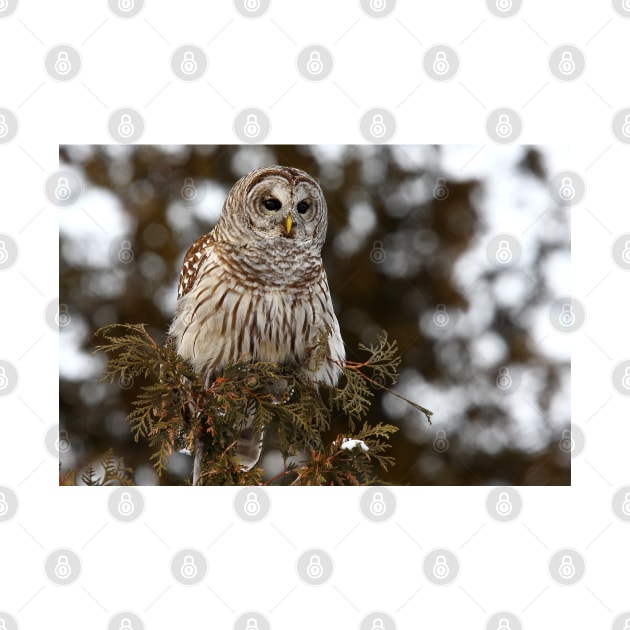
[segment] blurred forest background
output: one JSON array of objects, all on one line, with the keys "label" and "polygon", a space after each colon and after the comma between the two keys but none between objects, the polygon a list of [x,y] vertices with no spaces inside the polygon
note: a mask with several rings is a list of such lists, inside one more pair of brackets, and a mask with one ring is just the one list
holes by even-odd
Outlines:
[{"label": "blurred forest background", "polygon": [[[400,426],[392,441],[396,464],[383,478],[387,483],[408,485],[570,485],[570,452],[561,445],[570,426],[570,351],[567,340],[549,324],[549,307],[557,297],[570,294],[570,211],[554,203],[548,189],[553,149],[541,147],[325,146],[65,146],[60,148],[60,168],[77,176],[83,188],[78,201],[60,211],[60,312],[65,318],[60,337],[60,430],[72,446],[61,455],[62,469],[81,470],[111,447],[134,469],[135,484],[178,484],[191,472],[190,456],[174,454],[167,474],[159,479],[150,465],[147,444],[133,442],[125,417],[137,392],[135,383],[100,384],[103,356],[93,356],[96,328],[113,323],[147,323],[153,338],[163,340],[174,311],[178,276],[187,246],[214,226],[228,191],[240,176],[261,165],[280,164],[301,168],[320,180],[329,208],[329,229],[323,257],[349,359],[361,360],[358,343],[372,344],[383,328],[398,342],[403,359],[396,391],[434,411],[432,427],[418,412],[382,390],[376,394],[369,418]],[[498,233],[511,234],[516,264],[504,265],[492,257]],[[278,462],[273,452],[261,461],[271,472]],[[330,440],[345,428],[332,426]]]}]

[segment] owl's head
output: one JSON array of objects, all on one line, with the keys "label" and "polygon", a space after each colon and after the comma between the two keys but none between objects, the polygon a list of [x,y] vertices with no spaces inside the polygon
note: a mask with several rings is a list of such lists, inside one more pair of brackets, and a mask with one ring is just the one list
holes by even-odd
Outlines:
[{"label": "owl's head", "polygon": [[324,242],[327,228],[327,209],[322,191],[317,181],[305,172],[295,168],[279,166],[268,166],[253,171],[241,178],[233,187],[226,200],[219,223],[220,231],[227,236],[232,243],[247,244],[253,239],[280,242],[297,242],[308,243],[320,250]]}]

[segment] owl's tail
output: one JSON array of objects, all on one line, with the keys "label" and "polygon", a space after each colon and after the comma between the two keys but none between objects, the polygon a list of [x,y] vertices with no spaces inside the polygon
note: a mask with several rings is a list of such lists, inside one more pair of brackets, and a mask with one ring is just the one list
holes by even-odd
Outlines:
[{"label": "owl's tail", "polygon": [[[253,424],[250,420],[243,428],[240,433],[236,449],[236,460],[244,470],[249,470],[255,466],[261,455],[263,435],[255,431]],[[193,478],[192,485],[195,486],[199,485],[201,474],[201,469],[204,451],[201,439],[196,438],[194,445],[193,472]]]},{"label": "owl's tail", "polygon": [[238,462],[245,470],[250,470],[259,460],[262,448],[262,443],[263,435],[256,432],[251,419],[241,430],[237,444],[236,451]]}]

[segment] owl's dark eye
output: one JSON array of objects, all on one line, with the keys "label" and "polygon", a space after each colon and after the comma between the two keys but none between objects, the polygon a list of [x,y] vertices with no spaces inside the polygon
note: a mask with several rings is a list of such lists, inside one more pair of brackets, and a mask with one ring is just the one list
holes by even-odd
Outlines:
[{"label": "owl's dark eye", "polygon": [[297,205],[297,209],[300,214],[304,214],[308,209],[309,207],[309,203],[305,201],[300,201]]},{"label": "owl's dark eye", "polygon": [[266,209],[272,211],[276,211],[280,209],[282,205],[280,201],[274,198],[264,200],[263,204]]}]

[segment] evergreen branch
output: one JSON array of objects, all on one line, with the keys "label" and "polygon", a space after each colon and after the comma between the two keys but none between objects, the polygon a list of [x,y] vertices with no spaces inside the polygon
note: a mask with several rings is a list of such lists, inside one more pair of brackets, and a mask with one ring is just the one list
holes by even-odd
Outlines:
[{"label": "evergreen branch", "polygon": [[[375,345],[359,347],[370,355],[363,363],[345,362],[340,365],[344,377],[338,387],[312,382],[306,375],[312,373],[314,363],[320,365],[326,358],[330,331],[324,331],[304,366],[289,367],[267,362],[240,361],[225,367],[208,388],[189,363],[179,356],[170,340],[161,346],[150,336],[145,325],[120,324],[102,328],[96,333],[106,341],[95,348],[107,355],[102,381],[114,382],[118,378],[141,379],[128,419],[135,440],[146,439],[153,452],[150,459],[159,475],[166,471],[172,453],[183,449],[203,453],[198,462],[196,483],[229,485],[289,483],[293,485],[349,485],[379,483],[377,468],[386,471],[396,462],[388,453],[390,437],[398,428],[387,424],[370,425],[365,419],[376,389],[383,389],[404,400],[430,418],[430,411],[390,390],[384,383],[395,384],[400,360],[396,343],[389,341],[384,331]],[[265,448],[278,447],[285,463],[283,471],[263,483],[263,471],[259,466],[245,472],[235,459],[236,445],[245,422],[252,422],[256,431],[265,433]],[[102,481],[89,466],[81,477],[85,484],[94,485],[122,476],[121,470],[111,468],[116,460],[110,452]],[[338,417],[338,411],[346,418],[349,436],[340,435],[331,443],[324,444],[323,436]],[[342,447],[344,438],[353,438],[360,448]],[[288,458],[298,455],[303,461],[287,464]]]},{"label": "evergreen branch", "polygon": [[[133,472],[131,468],[125,467],[123,458],[114,455],[113,449],[110,449],[103,454],[99,460],[99,465],[103,469],[102,476],[98,476],[95,466],[90,462],[80,477],[82,482],[86,485],[91,486],[103,486],[115,484],[120,485],[134,485],[130,476]],[[66,473],[65,480],[65,485],[74,485],[69,482],[75,482],[76,478],[76,473]]]},{"label": "evergreen branch", "polygon": [[[355,362],[347,361],[341,366],[347,378],[352,374],[357,374],[377,389],[384,390],[408,404],[425,415],[430,426],[431,424],[432,411],[415,402],[408,399],[385,385],[385,381],[390,381],[393,386],[398,379],[397,368],[401,362],[396,341],[389,342],[386,331],[382,331],[378,336],[378,344],[367,346],[359,344],[360,349],[368,352],[372,355],[364,362]],[[368,376],[363,370],[369,367],[372,371],[372,376]]]}]

